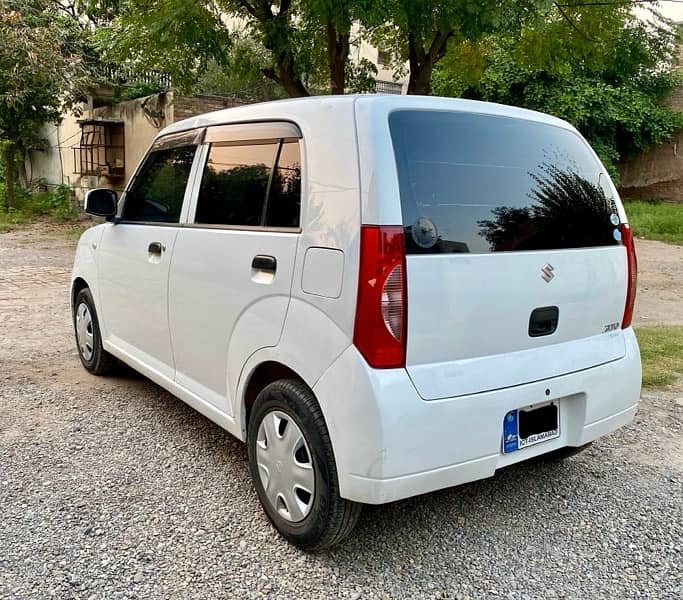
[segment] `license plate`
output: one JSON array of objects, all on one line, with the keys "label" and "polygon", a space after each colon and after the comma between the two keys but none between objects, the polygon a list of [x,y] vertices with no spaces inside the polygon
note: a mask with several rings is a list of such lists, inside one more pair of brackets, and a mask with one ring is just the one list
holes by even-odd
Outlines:
[{"label": "license plate", "polygon": [[525,409],[515,409],[506,414],[503,425],[503,453],[510,453],[560,436],[559,422],[559,405],[555,401],[542,406],[532,407]]}]

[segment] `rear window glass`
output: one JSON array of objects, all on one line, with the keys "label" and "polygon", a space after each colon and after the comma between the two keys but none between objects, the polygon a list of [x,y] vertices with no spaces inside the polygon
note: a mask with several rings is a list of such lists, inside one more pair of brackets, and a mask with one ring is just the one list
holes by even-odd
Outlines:
[{"label": "rear window glass", "polygon": [[613,201],[606,192],[606,177],[584,142],[573,132],[551,125],[497,116],[438,111],[396,111],[389,116],[389,125],[396,159],[407,251],[413,253],[460,252],[485,253],[503,251],[539,250],[615,245],[619,238],[617,210]]}]

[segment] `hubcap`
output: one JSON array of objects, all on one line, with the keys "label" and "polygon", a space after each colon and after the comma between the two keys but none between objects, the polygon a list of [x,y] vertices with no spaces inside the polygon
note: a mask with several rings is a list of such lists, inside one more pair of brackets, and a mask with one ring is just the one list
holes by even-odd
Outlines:
[{"label": "hubcap", "polygon": [[94,350],[93,323],[91,314],[89,308],[84,302],[78,305],[76,312],[76,334],[79,350],[84,359],[87,361],[91,360]]},{"label": "hubcap", "polygon": [[272,507],[286,520],[296,522],[303,520],[309,513],[313,504],[315,488],[315,476],[311,454],[307,443],[301,430],[291,417],[281,411],[271,411],[264,416],[259,426],[256,444],[256,455],[261,484]]}]

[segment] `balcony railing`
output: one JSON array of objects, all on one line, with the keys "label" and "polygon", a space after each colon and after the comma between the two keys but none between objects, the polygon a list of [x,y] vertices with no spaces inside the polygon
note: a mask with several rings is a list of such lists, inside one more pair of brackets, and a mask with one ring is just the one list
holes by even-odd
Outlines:
[{"label": "balcony railing", "polygon": [[154,71],[138,71],[119,66],[105,66],[103,72],[104,78],[113,83],[120,85],[127,85],[129,86],[142,84],[157,85],[165,89],[170,89],[172,86],[172,77],[166,73]]},{"label": "balcony railing", "polygon": [[376,80],[376,93],[393,94],[402,94],[403,85],[399,82]]}]

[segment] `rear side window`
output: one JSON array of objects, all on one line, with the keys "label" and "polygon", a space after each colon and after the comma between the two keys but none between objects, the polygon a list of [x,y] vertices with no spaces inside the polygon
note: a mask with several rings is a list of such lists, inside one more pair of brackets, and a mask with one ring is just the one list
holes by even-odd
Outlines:
[{"label": "rear side window", "polygon": [[278,143],[255,145],[211,145],[199,192],[195,223],[241,226],[260,226],[268,185],[278,149]]},{"label": "rear side window", "polygon": [[187,182],[197,146],[183,146],[153,151],[149,153],[126,194],[122,217],[126,221],[175,223],[179,222]]},{"label": "rear side window", "polygon": [[503,251],[540,250],[615,245],[619,238],[617,211],[613,200],[604,192],[605,176],[584,142],[573,132],[547,124],[496,116],[440,111],[396,111],[389,116],[389,124],[396,160],[407,251],[413,253],[463,252],[485,253]]},{"label": "rear side window", "polygon": [[289,141],[283,143],[278,159],[277,167],[274,172],[268,202],[265,225],[271,227],[299,227],[299,222],[301,195],[301,166],[299,146],[298,141]]},{"label": "rear side window", "polygon": [[295,228],[299,226],[301,187],[301,167],[298,141],[285,140],[265,143],[241,143],[237,145],[211,145],[198,196],[195,223],[235,226],[261,226]]}]

